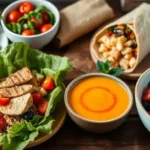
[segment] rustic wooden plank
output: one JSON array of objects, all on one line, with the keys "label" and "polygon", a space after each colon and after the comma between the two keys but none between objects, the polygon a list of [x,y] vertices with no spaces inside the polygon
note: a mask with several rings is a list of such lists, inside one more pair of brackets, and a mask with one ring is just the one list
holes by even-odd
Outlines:
[{"label": "rustic wooden plank", "polygon": [[139,145],[144,145],[144,147],[142,147],[142,150],[149,145],[150,134],[149,133],[144,127],[139,118],[135,117],[128,117],[128,118],[124,124],[117,129],[111,132],[103,134],[96,134],[90,133],[81,129],[72,122],[68,116],[67,119],[64,125],[60,131],[53,138],[42,144],[32,149],[35,150],[45,149],[45,150],[49,148],[52,150],[56,150],[61,147],[61,148],[65,150],[69,148],[75,150],[73,149],[78,149],[87,148],[90,150],[92,150],[96,148],[111,149],[111,148],[121,150],[129,149],[133,149],[137,147],[137,143]]}]

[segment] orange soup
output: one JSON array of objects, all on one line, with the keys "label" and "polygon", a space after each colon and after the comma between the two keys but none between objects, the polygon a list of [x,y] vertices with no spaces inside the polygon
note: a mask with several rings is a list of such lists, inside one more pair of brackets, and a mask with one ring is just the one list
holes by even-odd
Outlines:
[{"label": "orange soup", "polygon": [[83,80],[73,87],[73,88],[70,93],[69,98],[69,102],[72,109],[79,115],[87,119],[92,120],[101,121],[110,120],[118,117],[124,113],[127,109],[129,105],[129,97],[126,90],[119,84],[113,80],[108,78],[100,77],[91,77]]}]

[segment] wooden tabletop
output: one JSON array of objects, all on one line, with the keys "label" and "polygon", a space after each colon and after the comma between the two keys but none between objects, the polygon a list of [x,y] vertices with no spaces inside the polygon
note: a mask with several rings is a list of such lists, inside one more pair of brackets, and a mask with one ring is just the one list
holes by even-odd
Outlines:
[{"label": "wooden tabletop", "polygon": [[[51,139],[50,139],[44,143],[31,149],[34,150],[87,150],[85,149],[92,150],[149,150],[150,148],[150,134],[145,128],[140,120],[134,102],[134,105],[127,119],[123,125],[122,125],[117,129],[111,132],[104,134],[93,134],[85,131],[81,129],[67,116],[66,120],[63,126],[57,134]],[[70,47],[75,46],[80,50],[80,44],[77,44],[79,45],[73,43],[59,50],[55,49],[51,44],[47,45],[43,50],[44,52],[49,53],[57,54],[63,56],[68,50],[69,52]],[[113,7],[117,18],[118,17],[124,14],[121,10],[120,5],[118,0],[108,0],[109,4]],[[75,69],[70,73],[68,73],[65,82],[66,85],[75,78],[85,73]],[[134,95],[134,90],[136,82],[136,81],[127,80],[123,80],[129,85]],[[87,37],[87,35],[82,37],[76,41],[75,42],[77,43],[81,43],[77,41],[80,41],[89,38],[92,33],[89,33]],[[67,3],[55,4],[60,8],[64,7]]]}]

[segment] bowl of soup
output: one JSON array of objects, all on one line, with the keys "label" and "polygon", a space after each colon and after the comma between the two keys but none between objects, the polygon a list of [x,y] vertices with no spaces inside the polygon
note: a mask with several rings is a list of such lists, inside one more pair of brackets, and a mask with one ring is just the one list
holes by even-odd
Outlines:
[{"label": "bowl of soup", "polygon": [[79,77],[75,79],[70,83],[66,89],[64,97],[65,103],[68,113],[71,118],[77,125],[86,130],[91,132],[100,133],[107,132],[112,130],[120,126],[125,120],[128,115],[130,110],[131,110],[133,103],[133,97],[132,93],[130,89],[125,82],[120,79],[113,76],[101,73],[89,73],[91,74],[86,74]]}]

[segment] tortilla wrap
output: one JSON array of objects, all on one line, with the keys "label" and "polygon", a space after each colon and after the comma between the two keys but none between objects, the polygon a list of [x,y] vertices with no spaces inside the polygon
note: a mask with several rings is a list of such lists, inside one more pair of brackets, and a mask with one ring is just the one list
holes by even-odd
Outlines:
[{"label": "tortilla wrap", "polygon": [[80,0],[73,4],[66,7],[60,11],[61,18],[60,23],[60,29],[54,41],[54,42],[58,48],[62,47],[72,42],[83,35],[95,29],[108,20],[113,17],[114,17],[114,14],[112,8],[104,1],[106,0]]},{"label": "tortilla wrap", "polygon": [[91,41],[90,46],[90,50],[92,58],[93,59],[95,63],[99,60],[104,61],[104,60],[101,55],[100,57],[98,54],[98,50],[97,47],[98,45],[97,40],[105,33],[108,28],[115,25],[119,25],[124,24],[128,26],[134,33],[136,37],[138,51],[136,63],[134,67],[135,68],[132,68],[125,70],[125,73],[131,73],[138,65],[150,51],[150,13],[150,5],[146,3],[142,3],[141,5],[132,11],[128,13],[119,19],[113,22],[106,26],[102,29],[98,30],[94,35]]}]

